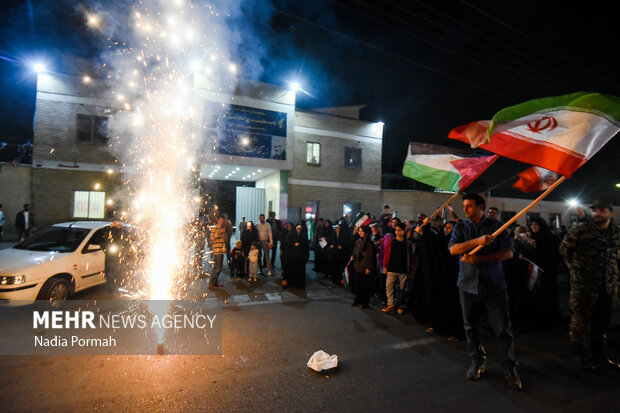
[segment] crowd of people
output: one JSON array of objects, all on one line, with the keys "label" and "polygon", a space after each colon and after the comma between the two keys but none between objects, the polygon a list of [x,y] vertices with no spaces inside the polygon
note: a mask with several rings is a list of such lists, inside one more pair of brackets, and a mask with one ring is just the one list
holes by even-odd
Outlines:
[{"label": "crowd of people", "polygon": [[[383,313],[410,314],[432,334],[440,334],[452,339],[465,339],[472,363],[465,376],[477,380],[485,371],[486,355],[482,341],[485,332],[492,331],[496,337],[507,384],[518,390],[522,384],[516,369],[513,328],[535,330],[557,327],[562,321],[559,302],[558,275],[560,270],[570,272],[570,334],[580,366],[590,370],[620,369],[620,365],[608,359],[604,350],[604,338],[613,306],[619,299],[618,253],[620,246],[620,231],[613,221],[613,205],[608,202],[593,203],[591,216],[579,211],[580,221],[570,228],[551,228],[543,218],[533,216],[525,226],[514,224],[494,235],[502,225],[497,207],[487,207],[483,197],[471,193],[463,198],[464,219],[460,219],[451,207],[431,219],[420,213],[415,220],[400,219],[387,204],[378,219],[366,212],[371,221],[359,226],[349,216],[333,220],[319,218],[310,225],[305,222],[283,225],[271,211],[267,220],[262,214],[258,224],[241,219],[239,240],[234,249],[230,251],[230,231],[216,229],[225,226],[223,217],[218,220],[215,230],[210,232],[210,245],[215,256],[228,257],[232,279],[247,276],[250,282],[256,281],[257,272],[272,277],[278,249],[282,270],[282,288],[305,288],[306,267],[311,251],[314,252],[314,273],[350,290],[353,295],[352,305],[367,309],[373,296],[381,303]],[[216,258],[211,284],[214,289],[221,285],[217,281],[221,266]],[[217,248],[220,237],[223,245]]]}]

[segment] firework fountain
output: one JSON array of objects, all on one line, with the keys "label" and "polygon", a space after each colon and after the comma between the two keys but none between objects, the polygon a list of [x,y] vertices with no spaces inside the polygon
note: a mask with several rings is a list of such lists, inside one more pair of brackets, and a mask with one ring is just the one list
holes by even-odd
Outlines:
[{"label": "firework fountain", "polygon": [[[126,176],[125,187],[127,206],[127,219],[136,230],[133,247],[143,257],[138,267],[133,270],[133,278],[141,281],[135,285],[152,304],[178,298],[190,276],[192,259],[192,241],[188,236],[188,225],[205,204],[191,184],[192,177],[199,173],[197,166],[201,161],[201,150],[204,128],[209,126],[209,115],[193,95],[193,77],[198,74],[207,79],[220,91],[230,92],[234,86],[237,68],[231,59],[223,37],[230,14],[218,12],[215,6],[203,3],[195,4],[182,0],[142,0],[125,10],[124,19],[131,26],[131,35],[126,39],[108,38],[110,52],[106,57],[107,76],[114,86],[111,92],[121,108],[110,120],[109,129],[117,135],[112,146],[117,150]],[[151,307],[154,314],[168,311],[159,304]],[[163,342],[162,332],[158,331],[158,352]]]}]

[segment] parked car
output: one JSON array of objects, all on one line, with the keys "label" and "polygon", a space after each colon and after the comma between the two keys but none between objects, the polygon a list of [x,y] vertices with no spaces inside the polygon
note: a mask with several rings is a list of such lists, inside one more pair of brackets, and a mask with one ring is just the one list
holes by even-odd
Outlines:
[{"label": "parked car", "polygon": [[96,221],[59,223],[36,233],[8,249],[0,250],[0,306],[15,306],[33,304],[37,299],[61,303],[73,293],[105,283],[105,243],[110,230],[110,222]]}]

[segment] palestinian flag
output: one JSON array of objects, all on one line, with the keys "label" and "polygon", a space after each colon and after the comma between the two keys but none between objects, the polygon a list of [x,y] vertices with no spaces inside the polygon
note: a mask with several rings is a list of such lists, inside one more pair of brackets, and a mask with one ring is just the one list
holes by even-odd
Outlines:
[{"label": "palestinian flag", "polygon": [[496,155],[469,157],[459,155],[453,150],[449,154],[450,148],[443,148],[445,153],[435,153],[437,146],[414,143],[410,143],[409,151],[403,167],[403,175],[410,178],[428,185],[448,191],[457,192],[462,191],[484,172],[499,156]]},{"label": "palestinian flag", "polygon": [[557,181],[558,177],[556,173],[540,167],[533,166],[517,174],[520,178],[513,185],[514,188],[526,193],[546,190]]},{"label": "palestinian flag", "polygon": [[537,99],[503,109],[494,116],[491,121],[478,121],[456,128],[449,133],[449,137],[509,158],[548,169],[568,178],[581,166],[605,145],[620,129],[620,99],[613,96],[587,92],[579,92],[567,95]]}]

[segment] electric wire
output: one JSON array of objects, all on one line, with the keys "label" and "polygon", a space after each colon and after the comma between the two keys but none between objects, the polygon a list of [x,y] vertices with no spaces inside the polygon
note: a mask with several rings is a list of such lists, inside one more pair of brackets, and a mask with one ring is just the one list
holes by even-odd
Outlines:
[{"label": "electric wire", "polygon": [[[438,14],[444,18],[449,20],[469,30],[491,42],[507,49],[522,59],[518,64],[524,67],[532,68],[533,66],[523,64],[523,61],[527,61],[536,66],[540,65],[540,61],[534,58],[528,54],[518,50],[504,43],[499,41],[488,35],[468,25],[457,19],[418,0],[411,0],[418,4]],[[551,71],[550,75],[545,75],[555,80],[561,78],[572,83],[574,85],[581,84],[566,75],[564,70],[553,70],[549,65],[543,65],[543,68]]]},{"label": "electric wire", "polygon": [[464,4],[475,10],[480,13],[502,25],[514,32],[518,34],[536,44],[547,51],[550,52],[568,62],[572,64],[576,67],[589,74],[595,76],[601,80],[608,82],[609,80],[602,77],[598,74],[580,65],[573,60],[568,58],[562,54],[535,39],[523,32],[509,25],[498,18],[473,5],[465,0],[459,0]]},{"label": "electric wire", "polygon": [[[524,70],[534,70],[533,75],[544,76],[546,80],[541,84],[549,88],[548,84],[553,83],[559,86],[566,86],[558,80],[557,72],[545,73],[533,68],[541,62],[532,57],[490,37],[479,31],[425,4],[417,2],[429,10],[446,18],[473,32],[519,56],[517,57],[505,54],[502,50],[483,43],[473,39],[456,30],[441,24],[389,0],[384,0],[389,4],[407,13],[432,25],[440,28],[477,46],[490,52],[494,57],[498,57],[504,60],[507,65],[501,65],[512,72],[518,73],[525,77],[532,79],[531,77],[520,72]],[[523,60],[514,60],[524,58],[533,63],[532,65],[523,65]],[[567,78],[570,81],[576,84],[579,83]],[[549,66],[543,66],[544,70]]]},{"label": "electric wire", "polygon": [[506,100],[515,99],[503,93],[499,93],[493,90],[475,83],[467,81],[458,77],[447,73],[433,67],[384,49],[342,33],[291,13],[274,7],[273,10],[281,14],[297,20],[308,25],[321,29],[350,41],[357,43],[375,51],[414,65],[449,79],[469,86],[497,97]]},{"label": "electric wire", "polygon": [[[330,0],[341,7],[346,8],[360,15],[374,20],[380,23],[406,35],[422,41],[455,56],[456,56],[497,74],[506,75],[506,72],[512,72],[512,78],[519,83],[531,87],[533,82],[539,86],[553,91],[554,89],[547,84],[540,82],[536,79],[526,75],[522,71],[518,71],[511,67],[502,64],[472,50],[468,50],[469,54],[477,56],[478,60],[474,59],[438,44],[421,36],[395,26],[380,19],[374,16],[366,14],[342,3],[337,0]],[[377,9],[357,0],[354,0],[368,8],[406,25],[412,26],[413,24],[397,18],[381,10]],[[434,37],[434,34],[414,26],[419,30]],[[500,68],[495,68],[488,65],[492,64]],[[454,42],[451,42],[453,46],[458,47]]]}]

